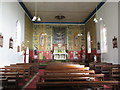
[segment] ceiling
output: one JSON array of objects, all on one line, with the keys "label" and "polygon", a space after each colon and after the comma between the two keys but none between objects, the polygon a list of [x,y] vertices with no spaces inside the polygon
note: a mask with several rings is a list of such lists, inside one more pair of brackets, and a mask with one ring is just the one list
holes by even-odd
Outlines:
[{"label": "ceiling", "polygon": [[63,22],[84,22],[85,20],[93,11],[100,2],[23,2],[26,7],[31,15],[33,17],[35,14],[36,12],[36,15],[41,17],[42,22],[59,22],[59,20],[55,19],[55,16],[60,15],[66,16],[64,17],[66,18],[60,21]]}]

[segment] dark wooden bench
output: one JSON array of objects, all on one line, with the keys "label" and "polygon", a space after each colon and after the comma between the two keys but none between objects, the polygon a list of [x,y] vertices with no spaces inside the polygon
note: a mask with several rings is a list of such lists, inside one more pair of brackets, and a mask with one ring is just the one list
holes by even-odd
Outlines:
[{"label": "dark wooden bench", "polygon": [[106,64],[102,65],[95,65],[95,69],[96,67],[95,71],[96,71],[98,67],[100,69],[100,73],[103,74],[105,74],[105,77],[109,79],[113,79],[114,75],[112,75],[116,72],[113,70],[119,69],[120,67],[120,65],[115,64],[117,65],[111,64],[113,65],[109,64],[105,65]]},{"label": "dark wooden bench", "polygon": [[67,74],[72,73],[91,73],[92,74],[96,72],[93,70],[84,70],[76,69],[72,69],[70,70],[46,70],[45,69],[44,74],[49,74],[50,72],[50,74],[63,73],[69,73]]},{"label": "dark wooden bench", "polygon": [[[31,67],[30,69],[31,66],[19,65],[20,66],[16,65],[13,65],[9,66],[5,66],[4,68],[0,68],[0,71],[3,79],[3,76],[7,78],[7,83],[6,87],[10,87],[10,88],[14,86],[15,86],[15,89],[17,87],[18,89],[18,83],[22,83],[21,82],[25,84],[26,82],[26,80],[24,80],[30,76],[30,71]],[[17,73],[17,76],[13,74],[16,73]],[[12,83],[14,82],[14,83],[12,86],[11,83]]]},{"label": "dark wooden bench", "polygon": [[29,78],[30,74],[30,68],[29,67],[19,66],[19,67],[15,65],[11,65],[13,66],[5,66],[5,68],[3,68],[7,71],[8,70],[14,70],[12,71],[16,70],[15,71],[20,73],[18,74],[24,76],[24,78]]},{"label": "dark wooden bench", "polygon": [[67,82],[69,81],[66,81],[62,82],[39,82],[36,84],[37,90],[40,90],[38,89],[42,90],[43,88],[43,90],[47,87],[52,87],[52,88],[56,87],[60,87],[64,86],[67,87],[65,86],[74,87],[72,86],[76,87],[75,86],[79,87],[81,86],[84,87],[82,86],[87,87],[89,87],[87,86],[94,88],[99,88],[100,86],[100,88],[104,86],[102,85],[108,85],[112,86],[112,90],[117,89],[115,90],[119,90],[119,82],[117,81],[76,81],[72,82],[74,81],[71,81]]},{"label": "dark wooden bench", "polygon": [[4,89],[13,88],[18,88],[18,82],[19,76],[18,72],[12,71],[11,70],[7,71],[7,72],[3,70],[4,71],[0,71],[0,78],[3,82],[2,81],[2,86]]},{"label": "dark wooden bench", "polygon": [[120,81],[120,68],[112,68],[112,78],[116,80]]},{"label": "dark wooden bench", "polygon": [[[6,74],[7,75],[7,73],[11,73],[11,75],[14,71],[14,73],[18,73],[18,77],[17,75],[19,83],[21,81],[25,82],[26,74],[27,73],[23,70],[16,68],[18,69],[15,69],[11,68],[13,69],[9,68],[5,67],[7,68],[2,68],[6,70],[1,70],[0,72],[2,72],[2,75]],[[5,77],[10,77],[8,76]]]},{"label": "dark wooden bench", "polygon": [[[64,70],[68,69],[66,70],[73,69],[80,69],[85,68],[85,66],[85,65],[74,64],[70,63],[71,64],[67,63],[51,63],[44,69],[49,70]],[[86,69],[88,69],[89,71],[89,67],[86,67]]]},{"label": "dark wooden bench", "polygon": [[7,84],[7,80],[8,78],[1,75],[0,76],[0,90],[3,90],[4,89],[6,84]]},{"label": "dark wooden bench", "polygon": [[24,65],[22,66],[26,65],[24,66],[28,65],[26,66],[31,66],[31,72],[32,74],[36,74],[38,72],[39,68],[39,64],[37,63],[18,63],[15,65]]},{"label": "dark wooden bench", "polygon": [[[0,79],[1,81],[6,83],[7,84],[1,83],[3,84],[2,87],[4,87],[5,89],[8,88],[6,89],[13,88],[19,88],[19,87],[21,88],[24,84],[25,85],[28,80],[38,71],[38,64],[34,63],[35,64],[30,63],[24,64],[26,63],[18,63],[16,64],[11,64],[10,66],[6,66],[2,68],[0,68]],[[17,84],[22,83],[21,85],[23,85],[20,87],[20,85]]]},{"label": "dark wooden bench", "polygon": [[94,81],[97,79],[95,78],[100,78],[100,80],[103,80],[104,78],[104,74],[67,74],[63,73],[65,74],[60,74],[50,75],[52,74],[48,75],[41,75],[40,78],[40,82],[45,81],[45,82],[48,81],[54,81],[52,80],[57,81],[66,81],[64,80],[69,81],[75,81],[86,80],[84,81],[88,80],[86,81],[92,81],[90,80]]},{"label": "dark wooden bench", "polygon": [[[85,68],[87,67],[84,66],[80,67],[80,66],[75,64],[75,65],[64,64],[60,65],[60,63],[55,65],[54,67],[54,62],[52,65],[51,63],[49,67],[49,64],[45,70],[45,74],[43,75],[41,75],[40,80],[37,84],[37,89],[39,89],[43,88],[43,90],[44,90],[44,87],[56,87],[57,85],[58,89],[60,85],[60,87],[62,86],[66,86],[64,87],[68,86],[68,87],[70,86],[77,87],[75,86],[80,87],[78,86],[82,87],[80,86],[84,87],[82,86],[86,87],[99,88],[104,86],[102,85],[111,85],[113,89],[119,88],[118,87],[118,81],[112,81],[114,80],[108,81],[103,81],[104,75],[105,74],[95,74],[95,71],[93,70],[89,70],[89,68],[88,66],[86,70]],[[96,78],[103,78],[101,79],[99,80],[101,81],[96,81],[95,77]],[[84,78],[85,81],[81,80]],[[94,78],[93,80],[90,78]],[[47,89],[49,90],[49,88]]]},{"label": "dark wooden bench", "polygon": [[105,66],[108,65],[112,65],[112,63],[102,62],[96,63],[98,62],[94,62],[89,64],[91,70],[95,70],[96,73],[102,73],[102,71],[108,71],[112,68],[100,68],[105,65]]}]

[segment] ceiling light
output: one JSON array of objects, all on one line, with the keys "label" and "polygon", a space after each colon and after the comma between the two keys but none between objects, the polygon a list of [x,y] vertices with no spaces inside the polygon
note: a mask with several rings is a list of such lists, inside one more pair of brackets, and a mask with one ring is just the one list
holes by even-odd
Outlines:
[{"label": "ceiling light", "polygon": [[35,21],[37,18],[35,15],[32,20],[33,21]]},{"label": "ceiling light", "polygon": [[82,36],[84,34],[78,34],[78,36]]},{"label": "ceiling light", "polygon": [[37,18],[37,3],[35,1],[35,15],[32,19],[32,21],[41,21],[41,18],[38,16]]},{"label": "ceiling light", "polygon": [[39,17],[34,16],[32,20],[33,21],[41,21],[41,18]]},{"label": "ceiling light", "polygon": [[96,18],[95,17],[93,21],[96,23],[98,22],[98,19]]},{"label": "ceiling light", "polygon": [[93,21],[96,21],[97,19],[95,17]]},{"label": "ceiling light", "polygon": [[95,10],[96,8],[95,16],[96,14],[96,16],[93,21],[96,23],[98,22],[97,13],[97,4]]},{"label": "ceiling light", "polygon": [[102,21],[103,19],[104,18],[100,18],[99,21]]},{"label": "ceiling light", "polygon": [[37,21],[41,21],[41,18],[39,17],[38,16]]}]

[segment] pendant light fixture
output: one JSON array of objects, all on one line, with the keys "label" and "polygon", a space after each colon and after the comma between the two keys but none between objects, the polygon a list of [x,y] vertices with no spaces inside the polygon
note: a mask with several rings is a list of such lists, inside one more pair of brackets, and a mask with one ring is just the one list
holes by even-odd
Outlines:
[{"label": "pendant light fixture", "polygon": [[98,22],[103,20],[103,18],[97,18],[97,4],[96,6],[96,13],[95,14],[96,16],[93,21],[96,23],[98,23]]},{"label": "pendant light fixture", "polygon": [[96,10],[95,14],[96,16],[93,21],[96,23],[98,23],[97,14],[97,4],[95,10]]},{"label": "pendant light fixture", "polygon": [[32,21],[41,21],[41,19],[38,15],[37,17],[37,0],[35,3],[35,15],[32,19]]}]

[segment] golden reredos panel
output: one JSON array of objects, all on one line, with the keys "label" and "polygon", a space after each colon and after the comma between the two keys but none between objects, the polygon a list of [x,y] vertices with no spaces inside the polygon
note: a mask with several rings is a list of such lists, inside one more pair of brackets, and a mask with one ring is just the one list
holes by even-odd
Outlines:
[{"label": "golden reredos panel", "polygon": [[[38,47],[38,49],[43,50],[52,50],[53,40],[53,35],[54,29],[52,28],[60,25],[34,25],[33,32],[33,47]],[[66,39],[67,49],[70,50],[80,50],[81,46],[81,45],[85,45],[85,34],[84,25],[64,25],[66,28]],[[82,34],[81,36],[77,36],[78,34]],[[43,33],[43,37],[42,35]]]},{"label": "golden reredos panel", "polygon": [[34,25],[34,29],[33,38],[33,47],[36,47],[41,50],[51,50],[52,46],[52,29],[50,25]]}]

